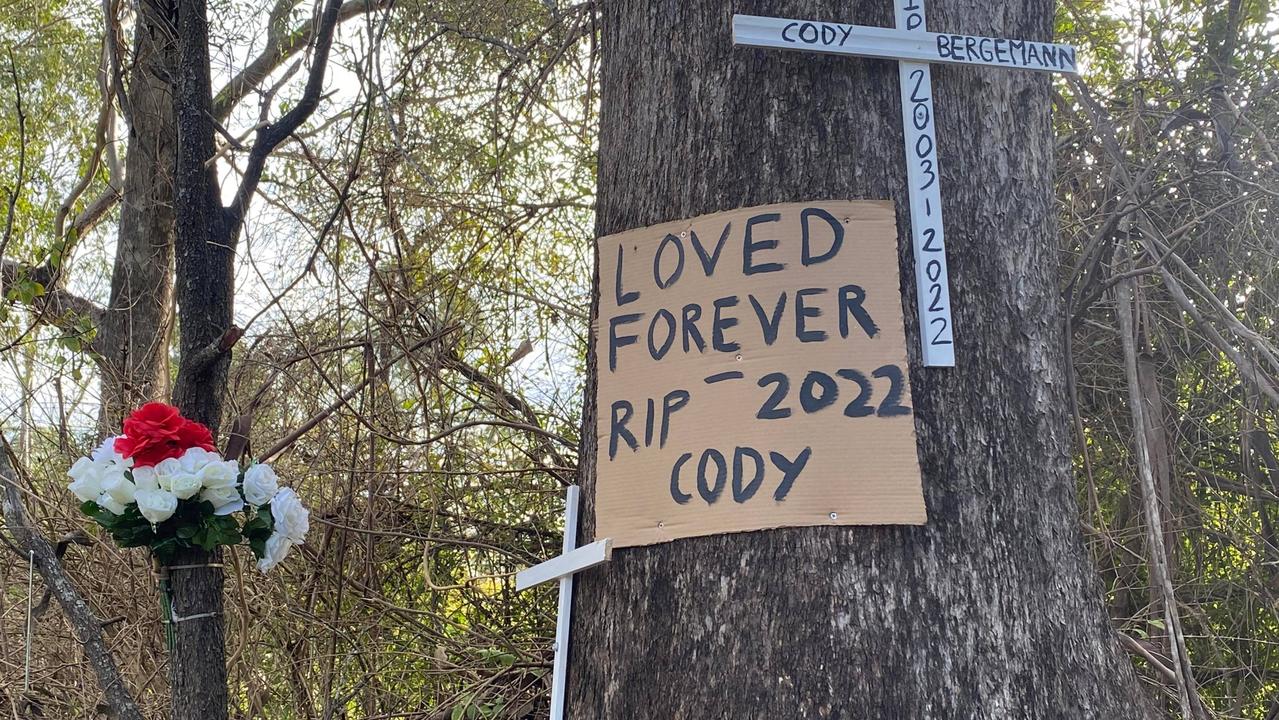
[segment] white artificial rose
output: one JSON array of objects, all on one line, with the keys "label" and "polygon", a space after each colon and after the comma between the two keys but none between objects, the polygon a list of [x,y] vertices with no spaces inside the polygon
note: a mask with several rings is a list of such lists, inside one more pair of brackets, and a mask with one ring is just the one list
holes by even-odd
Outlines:
[{"label": "white artificial rose", "polygon": [[95,501],[100,508],[107,510],[116,515],[122,515],[126,510],[125,504],[117,500],[109,494],[104,492],[98,497]]},{"label": "white artificial rose", "polygon": [[245,500],[251,505],[259,507],[270,501],[278,491],[278,477],[269,465],[262,463],[258,463],[249,467],[244,473],[243,486]]},{"label": "white artificial rose", "polygon": [[198,470],[198,474],[201,479],[203,487],[207,489],[217,489],[234,488],[238,486],[239,472],[238,464],[234,461],[214,461],[206,464]]},{"label": "white artificial rose", "polygon": [[160,489],[141,489],[136,492],[135,499],[140,512],[147,520],[154,524],[162,522],[172,516],[177,509],[178,498],[171,493]]},{"label": "white artificial rose", "polygon": [[115,455],[114,446],[114,442],[116,438],[113,436],[105,439],[90,455],[91,460],[95,462],[102,462],[114,459]]},{"label": "white artificial rose", "polygon": [[[181,500],[189,499],[199,493],[202,488],[201,480],[197,475],[190,473],[183,472],[168,477],[168,490]],[[163,482],[161,486],[163,489]]]},{"label": "white artificial rose", "polygon": [[68,485],[68,489],[82,502],[91,501],[95,501],[101,493],[101,486],[95,480],[85,480],[84,479],[74,481]]},{"label": "white artificial rose", "polygon": [[114,452],[114,438],[109,438],[91,453],[91,457],[83,457],[77,460],[67,473],[73,480],[68,489],[82,501],[97,501],[104,495],[108,495],[112,499],[106,504],[98,504],[118,514],[123,511],[122,506],[133,501],[134,486],[126,474],[132,463]]},{"label": "white artificial rose", "polygon": [[94,462],[102,463],[113,462],[126,468],[133,466],[133,458],[125,458],[114,450],[114,444],[117,438],[113,436],[108,438],[97,448],[93,452],[91,456]]},{"label": "white artificial rose", "polygon": [[276,531],[266,540],[264,557],[258,561],[257,566],[262,573],[268,572],[281,562],[289,553],[294,543],[286,536]]},{"label": "white artificial rose", "polygon": [[173,457],[162,461],[155,466],[155,478],[159,488],[172,493],[180,500],[188,499],[199,493],[202,487],[202,480],[197,474],[187,471],[181,462]]},{"label": "white artificial rose", "polygon": [[67,474],[74,480],[89,479],[100,480],[101,466],[97,463],[86,457],[81,457],[72,465]]},{"label": "white artificial rose", "polygon": [[202,469],[210,463],[221,462],[222,458],[218,453],[205,450],[199,447],[193,447],[186,450],[182,456],[178,460],[183,470],[189,473],[199,474]]},{"label": "white artificial rose", "polygon": [[92,472],[96,472],[97,466],[94,461],[87,457],[81,457],[72,465],[67,474],[74,479],[80,479],[81,476]]},{"label": "white artificial rose", "polygon": [[[214,505],[216,515],[227,515],[243,508],[244,504],[238,489],[239,481],[239,467],[235,461],[223,461],[219,459],[207,462],[197,471],[204,489],[200,494],[200,498],[208,501]],[[209,454],[218,457],[214,452]]]},{"label": "white artificial rose", "polygon": [[159,485],[156,472],[154,467],[148,466],[149,467],[134,468],[130,471],[134,483],[138,490],[147,489],[159,489]]},{"label": "white artificial rose", "polygon": [[136,487],[125,475],[122,467],[113,467],[110,471],[103,473],[101,484],[103,493],[110,495],[117,503],[126,504],[134,502]]},{"label": "white artificial rose", "polygon": [[228,515],[244,508],[244,502],[237,488],[233,485],[228,487],[205,488],[200,494],[200,498],[209,502],[214,506],[214,515]]},{"label": "white artificial rose", "polygon": [[282,533],[294,543],[302,544],[309,529],[309,512],[303,505],[294,491],[289,488],[281,488],[271,500],[271,513],[274,520],[274,532]]},{"label": "white artificial rose", "polygon": [[72,478],[73,482],[69,484],[68,489],[82,501],[96,500],[98,496],[102,494],[102,476],[99,466],[88,458],[82,457],[75,462],[68,472],[68,476]]}]

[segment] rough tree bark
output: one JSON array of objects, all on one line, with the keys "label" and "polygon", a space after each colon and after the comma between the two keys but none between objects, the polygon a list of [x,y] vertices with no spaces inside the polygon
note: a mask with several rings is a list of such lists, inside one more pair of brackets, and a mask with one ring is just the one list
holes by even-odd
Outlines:
[{"label": "rough tree bark", "polygon": [[[907,239],[899,244],[913,396],[929,523],[919,528],[806,528],[700,538],[616,552],[613,562],[578,579],[570,664],[570,718],[1027,718],[1073,720],[1153,717],[1131,668],[1106,620],[1096,576],[1082,543],[1069,457],[1065,364],[1055,251],[1049,78],[1022,72],[935,66],[933,72],[959,368],[930,370],[919,367],[912,259]],[[605,0],[602,10],[602,98],[597,231],[598,235],[740,206],[824,198],[891,198],[897,202],[900,236],[909,238],[897,67],[893,62],[732,48],[730,20],[733,12],[892,25],[892,3],[883,0],[762,2],[750,0]],[[1052,35],[1053,3],[956,0],[930,7],[930,28],[1043,40]],[[588,381],[582,465],[586,501],[581,541],[594,536],[594,377]]]},{"label": "rough tree bark", "polygon": [[103,434],[117,434],[123,416],[145,401],[167,399],[169,388],[168,354],[172,315],[174,218],[173,209],[173,178],[177,134],[173,115],[171,74],[176,65],[176,48],[165,14],[155,2],[142,2],[138,7],[127,91],[123,94],[129,131],[120,218],[109,303],[102,317],[94,344],[101,375],[99,426]]},{"label": "rough tree bark", "polygon": [[[175,178],[175,295],[180,314],[179,339],[180,361],[173,399],[184,415],[208,426],[217,437],[231,353],[212,351],[232,325],[234,243],[218,193],[215,164],[206,162],[215,155],[208,39],[207,9],[204,0],[178,0],[172,20],[178,60],[172,103],[178,132]],[[227,717],[228,703],[225,656],[221,555],[194,548],[181,552],[168,572],[175,618],[174,643],[170,658],[172,720],[222,720]]]}]

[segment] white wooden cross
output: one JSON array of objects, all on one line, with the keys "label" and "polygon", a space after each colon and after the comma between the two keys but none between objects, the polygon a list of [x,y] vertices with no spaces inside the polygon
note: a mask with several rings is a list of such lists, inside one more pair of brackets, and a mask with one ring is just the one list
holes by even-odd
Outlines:
[{"label": "white wooden cross", "polygon": [[735,45],[853,55],[898,60],[909,187],[909,199],[923,363],[932,367],[954,367],[954,336],[942,218],[931,84],[930,63],[941,62],[1078,74],[1075,48],[1060,44],[927,32],[924,0],[894,0],[896,29],[745,15],[734,15],[733,32]]},{"label": "white wooden cross", "polygon": [[563,720],[572,599],[573,575],[611,560],[612,539],[605,539],[577,548],[576,543],[580,489],[578,485],[567,487],[564,531],[561,555],[517,574],[517,592],[553,580],[559,580],[559,593],[553,665],[550,720]]}]

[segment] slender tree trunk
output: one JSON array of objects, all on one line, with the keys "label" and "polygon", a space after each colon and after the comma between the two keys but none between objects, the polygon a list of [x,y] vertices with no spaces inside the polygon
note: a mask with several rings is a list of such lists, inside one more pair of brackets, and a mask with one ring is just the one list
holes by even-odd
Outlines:
[{"label": "slender tree trunk", "polygon": [[[733,48],[732,12],[891,25],[893,4],[886,1],[606,0],[604,4],[598,235],[763,202],[837,198],[892,198],[898,206],[904,307],[912,365],[911,382],[929,523],[922,527],[803,528],[698,538],[616,552],[612,563],[579,576],[570,664],[569,716],[575,720],[655,718],[1024,718],[1073,720],[1153,717],[1133,672],[1106,621],[1097,578],[1082,543],[1069,456],[1067,386],[1057,279],[1049,78],[1024,72],[935,66],[933,72],[959,367],[927,370],[919,365],[897,68],[894,62]],[[1053,2],[956,0],[930,6],[930,27],[974,34],[1045,40],[1052,34]],[[586,502],[581,541],[594,536],[594,376],[588,382],[582,465]]]},{"label": "slender tree trunk", "polygon": [[[342,0],[326,0],[316,25],[306,86],[301,97],[282,117],[259,128],[246,160],[241,183],[230,208],[223,208],[214,162],[215,115],[211,88],[206,0],[176,0],[173,29],[179,55],[174,91],[174,113],[178,134],[175,179],[175,297],[179,310],[179,368],[173,391],[174,402],[187,417],[206,424],[217,437],[221,421],[233,346],[241,331],[233,326],[234,264],[239,232],[270,153],[298,129],[318,107],[334,31],[341,16]],[[174,564],[196,567],[174,568],[170,575],[175,613],[198,616],[176,626],[176,646],[171,658],[173,720],[222,720],[228,716],[223,618],[221,553],[188,552]]]},{"label": "slender tree trunk", "polygon": [[178,53],[166,15],[155,2],[141,2],[138,7],[127,93],[128,134],[120,219],[110,298],[95,341],[101,372],[99,426],[104,434],[118,433],[122,417],[145,401],[167,399],[169,391],[168,349],[172,322],[172,275],[174,235],[173,180],[177,134],[174,118],[171,81]]},{"label": "slender tree trunk", "polygon": [[[205,0],[139,0],[135,3],[134,54],[124,65],[130,81],[122,105],[130,130],[117,250],[109,306],[105,311],[57,286],[50,267],[29,269],[8,259],[0,263],[4,283],[21,273],[31,273],[52,289],[39,307],[54,319],[72,313],[93,318],[99,331],[92,348],[102,374],[99,425],[104,433],[118,432],[122,416],[142,402],[169,396],[169,345],[175,300],[181,312],[180,366],[171,398],[187,417],[203,422],[218,436],[232,347],[240,332],[232,326],[235,247],[243,217],[270,152],[306,121],[318,105],[334,29],[339,22],[390,5],[385,2],[327,0],[321,20],[288,33],[272,32],[267,49],[230,83],[215,112],[210,83],[207,12]],[[197,551],[184,552],[169,569],[176,641],[170,662],[173,720],[223,720],[228,710],[224,641],[221,554]],[[247,181],[233,213],[221,206],[215,167],[207,161],[214,156],[215,117],[226,118],[236,103],[294,54],[311,51],[310,71],[304,97],[259,137],[249,158],[251,182]],[[123,715],[121,703],[113,702],[114,711]]]},{"label": "slender tree trunk", "polygon": [[[178,0],[174,25],[178,50],[178,68],[174,91],[174,111],[178,132],[175,184],[175,293],[180,312],[179,337],[180,361],[173,399],[184,415],[209,426],[217,437],[231,355],[220,343],[232,324],[234,235],[220,201],[214,166],[206,162],[215,155],[208,39],[207,10],[204,0]],[[224,720],[228,702],[224,631],[221,554],[191,549],[177,559],[170,573],[174,612],[180,616],[197,616],[175,624],[175,646],[171,655],[172,720]]]},{"label": "slender tree trunk", "polygon": [[181,552],[168,570],[174,618],[174,647],[170,654],[171,720],[223,720],[227,717],[228,699],[223,610],[224,606],[223,592],[224,574],[220,565],[223,554],[219,549],[211,554],[197,548]]},{"label": "slender tree trunk", "polygon": [[235,246],[238,233],[221,203],[215,168],[208,162],[215,152],[206,9],[205,0],[179,0],[176,25],[180,55],[175,104],[179,135],[176,188],[176,297],[181,313],[179,340],[180,361],[173,399],[186,415],[215,429],[219,428],[231,354],[221,341],[232,326]]}]

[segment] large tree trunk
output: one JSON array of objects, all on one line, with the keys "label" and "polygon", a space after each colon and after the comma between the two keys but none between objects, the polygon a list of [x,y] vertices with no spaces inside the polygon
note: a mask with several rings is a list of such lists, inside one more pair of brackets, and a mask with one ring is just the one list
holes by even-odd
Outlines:
[{"label": "large tree trunk", "polygon": [[[732,12],[891,25],[893,4],[883,0],[766,2],[711,0],[613,0],[603,3],[603,76],[597,233],[604,234],[725,209],[775,202],[841,198],[892,198],[897,204],[913,400],[929,521],[925,527],[815,527],[707,537],[615,552],[613,563],[579,576],[572,638],[568,716],[575,719],[692,718],[1150,718],[1151,712],[1103,613],[1098,581],[1082,543],[1070,463],[1061,309],[1057,289],[1049,78],[1024,72],[935,66],[933,71],[959,367],[927,370],[919,364],[897,68],[894,62],[733,48]],[[967,33],[1045,40],[1051,35],[1054,3],[957,0],[932,7],[930,27]],[[586,501],[581,540],[594,533],[594,377],[588,384],[582,462]]]},{"label": "large tree trunk", "polygon": [[173,112],[171,81],[177,54],[171,28],[154,2],[142,2],[138,7],[127,94],[129,129],[119,227],[109,303],[101,323],[95,345],[101,371],[99,426],[104,434],[118,433],[123,416],[145,401],[167,399],[169,388],[168,352],[172,317],[172,275],[174,232],[173,187],[177,133]]}]

